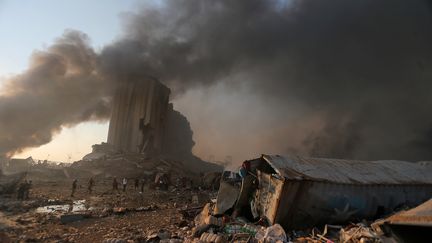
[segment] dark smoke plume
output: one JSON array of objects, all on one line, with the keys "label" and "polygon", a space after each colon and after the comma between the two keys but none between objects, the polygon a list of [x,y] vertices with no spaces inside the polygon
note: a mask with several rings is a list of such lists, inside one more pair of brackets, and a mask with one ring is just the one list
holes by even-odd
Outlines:
[{"label": "dark smoke plume", "polygon": [[24,148],[40,146],[51,141],[53,134],[60,131],[63,126],[71,126],[84,121],[107,119],[110,113],[108,91],[106,83],[98,74],[96,68],[96,55],[88,44],[88,39],[84,34],[74,31],[66,31],[63,37],[59,38],[55,43],[46,50],[34,52],[30,61],[30,67],[26,72],[7,80],[4,87],[1,91],[0,102],[0,155],[10,156]]},{"label": "dark smoke plume", "polygon": [[[238,110],[235,115],[228,105],[217,114],[207,115],[195,128],[201,131],[212,130],[205,125],[220,116],[231,116],[235,128],[221,127],[216,135],[223,135],[225,145],[233,148],[218,152],[227,153],[238,150],[262,153],[269,151],[303,153],[317,156],[368,159],[402,159],[409,160],[432,159],[432,119],[430,94],[432,87],[432,20],[430,0],[361,0],[357,1],[335,0],[324,1],[315,0],[166,0],[155,6],[144,5],[141,11],[124,14],[125,32],[123,37],[96,54],[84,43],[75,46],[87,51],[62,52],[62,41],[46,51],[47,56],[54,51],[53,64],[42,62],[55,67],[41,74],[51,78],[42,80],[70,80],[77,93],[93,92],[79,100],[79,105],[70,107],[71,112],[60,111],[53,116],[58,118],[52,124],[36,125],[21,139],[14,140],[15,147],[2,149],[7,152],[47,142],[59,127],[106,115],[98,109],[104,107],[107,92],[99,85],[105,81],[108,88],[113,81],[155,76],[168,85],[178,98],[195,89],[210,89],[222,83],[229,90],[239,93],[239,99],[244,98],[257,105],[247,110]],[[10,105],[0,105],[2,130],[11,126],[3,121],[3,110],[19,111],[19,103],[26,107],[33,103],[26,100],[27,85],[8,97]],[[16,84],[33,83],[41,78],[37,75],[33,78],[33,65],[28,72],[13,79]],[[61,101],[62,96],[50,98],[41,96],[43,102],[35,102],[35,106],[44,113],[53,108],[46,104],[55,99]],[[15,139],[12,132],[0,140],[1,147]],[[242,148],[247,140],[254,140],[255,147]],[[202,106],[212,106],[208,100],[199,100]],[[24,140],[34,134],[42,134],[29,142]],[[254,117],[253,121],[247,121],[243,117]],[[25,113],[17,112],[16,120]],[[70,61],[58,61],[59,56]],[[68,58],[78,53],[80,57]],[[249,127],[248,122],[258,124]],[[34,117],[32,112],[25,117]],[[78,71],[65,71],[70,68]],[[51,81],[55,84],[65,82]]]},{"label": "dark smoke plume", "polygon": [[[290,1],[249,0],[245,1],[214,0],[167,0],[158,8],[148,8],[141,12],[127,15],[127,36],[102,52],[107,67],[121,77],[149,74],[159,77],[178,93],[195,87],[210,86],[218,82],[227,82],[234,90],[243,85],[267,105],[274,115],[280,118],[276,125],[288,127],[285,132],[272,137],[279,142],[272,144],[280,149],[285,140],[286,150],[319,156],[370,159],[432,159],[430,134],[432,119],[430,93],[432,89],[432,19],[429,7],[430,1],[376,0],[349,1],[341,0],[322,1],[316,0]],[[303,128],[303,136],[293,138],[289,135],[294,132],[287,118],[293,116],[296,123],[305,123],[312,117],[321,121],[316,125]],[[261,119],[261,130],[271,130],[273,126],[267,123],[267,117]],[[301,145],[290,146],[292,139],[302,139]],[[228,143],[234,135],[228,132],[226,139]],[[233,150],[239,149],[240,144],[233,142]]]}]

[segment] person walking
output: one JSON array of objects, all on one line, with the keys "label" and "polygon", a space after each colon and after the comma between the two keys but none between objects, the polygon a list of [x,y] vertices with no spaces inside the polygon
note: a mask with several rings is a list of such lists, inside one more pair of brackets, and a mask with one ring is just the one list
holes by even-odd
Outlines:
[{"label": "person walking", "polygon": [[114,177],[113,180],[113,191],[118,191],[118,183],[116,177]]}]

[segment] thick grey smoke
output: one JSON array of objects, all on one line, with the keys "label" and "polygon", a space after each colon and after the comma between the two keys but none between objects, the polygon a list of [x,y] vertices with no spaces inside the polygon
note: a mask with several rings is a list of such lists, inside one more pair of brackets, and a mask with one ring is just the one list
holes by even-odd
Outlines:
[{"label": "thick grey smoke", "polygon": [[61,130],[62,126],[71,126],[84,121],[105,119],[110,115],[109,100],[109,89],[106,81],[102,80],[96,69],[97,65],[97,56],[89,46],[88,39],[84,34],[74,31],[66,31],[62,37],[56,40],[54,44],[45,50],[34,52],[31,58],[29,69],[25,72],[9,79],[1,91],[0,102],[0,155],[10,156],[24,148],[40,146],[51,141],[53,134]]},{"label": "thick grey smoke", "polygon": [[[289,1],[249,0],[241,1],[219,0],[166,0],[157,8],[148,8],[141,12],[127,15],[127,36],[103,51],[102,56],[107,69],[122,77],[149,74],[159,77],[178,93],[197,86],[211,86],[218,82],[227,82],[233,90],[246,85],[250,92],[265,103],[273,115],[278,117],[277,127],[286,126],[286,132],[271,136],[276,147],[285,142],[285,150],[320,156],[371,159],[432,159],[431,140],[432,120],[430,92],[432,88],[432,20],[429,1],[419,0],[407,2],[402,0],[367,0],[355,1],[337,0],[325,1],[315,0]],[[303,127],[303,136],[290,136],[294,131],[294,123],[308,123],[311,118],[321,121],[308,127]],[[267,117],[261,117],[259,130],[272,130]],[[219,133],[226,134],[226,144],[236,135],[223,129]],[[214,117],[210,116],[198,126],[204,126]],[[233,143],[234,149],[241,149],[241,143]],[[238,120],[236,124],[245,124],[246,120]],[[292,146],[294,139],[301,139],[302,143],[297,142]],[[250,111],[238,110],[241,115]],[[255,139],[245,135],[244,140]],[[225,116],[221,113],[214,116]]]},{"label": "thick grey smoke", "polygon": [[[141,11],[125,14],[125,36],[96,54],[84,43],[73,45],[86,51],[62,51],[62,45],[70,46],[68,36],[48,50],[45,55],[55,54],[53,60],[41,62],[56,67],[40,74],[35,64],[24,74],[15,78],[17,84],[36,83],[30,80],[57,80],[53,84],[69,81],[80,97],[82,91],[85,99],[78,99],[80,104],[69,108],[72,112],[59,111],[55,116],[53,125],[35,126],[25,135],[41,134],[45,136],[24,136],[17,142],[18,148],[48,141],[59,126],[103,116],[106,92],[100,85],[103,79],[109,85],[113,80],[138,79],[150,75],[158,78],[169,86],[178,97],[197,89],[210,89],[222,83],[229,90],[238,91],[240,99],[245,98],[256,107],[240,110],[234,116],[228,105],[226,111],[204,117],[193,129],[203,131],[213,129],[207,125],[220,116],[233,116],[232,123],[235,128],[221,127],[217,133],[232,150],[263,150],[256,153],[267,152],[266,148],[277,148],[279,152],[302,153],[318,156],[369,159],[404,159],[409,160],[432,159],[432,101],[430,94],[432,87],[432,20],[430,1],[422,0],[361,0],[357,1],[335,0],[326,1],[316,0],[165,0],[154,6],[144,6]],[[12,96],[1,98],[12,101],[1,102],[1,130],[11,126],[3,122],[3,110],[19,111],[18,105],[26,107],[41,102],[25,101],[30,90],[25,85]],[[53,108],[46,104],[53,100],[45,97],[35,110],[46,112]],[[12,132],[0,140],[0,148],[13,139]],[[209,100],[200,100],[203,106],[213,107]],[[247,140],[254,140],[255,147],[246,148]],[[247,126],[248,120],[241,117],[253,118],[253,126]],[[17,116],[33,117],[33,113],[25,115],[21,110]],[[53,98],[61,101],[65,94]],[[47,74],[49,79],[37,78]],[[78,53],[79,57],[70,58]],[[190,110],[185,112],[194,115]]]}]

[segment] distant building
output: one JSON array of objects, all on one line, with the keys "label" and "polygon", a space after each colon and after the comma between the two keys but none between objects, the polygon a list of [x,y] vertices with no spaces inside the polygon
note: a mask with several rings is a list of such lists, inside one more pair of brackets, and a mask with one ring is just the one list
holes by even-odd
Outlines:
[{"label": "distant building", "polygon": [[6,171],[10,173],[14,173],[28,171],[32,168],[30,167],[35,164],[35,162],[32,157],[27,157],[29,158],[21,159],[13,158],[6,162],[4,169],[4,171]]}]

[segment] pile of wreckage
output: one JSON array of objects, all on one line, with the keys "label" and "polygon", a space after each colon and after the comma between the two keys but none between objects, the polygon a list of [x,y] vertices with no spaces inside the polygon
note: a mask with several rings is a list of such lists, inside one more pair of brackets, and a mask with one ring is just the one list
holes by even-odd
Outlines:
[{"label": "pile of wreckage", "polygon": [[[222,176],[221,183],[217,197],[214,203],[206,205],[203,210],[195,219],[195,228],[193,234],[196,241],[203,242],[377,242],[428,242],[426,233],[431,230],[432,222],[432,188],[432,168],[430,162],[413,163],[398,161],[353,161],[330,159],[306,158],[295,156],[288,157],[263,155],[257,159],[245,161],[238,172],[225,171]],[[406,212],[400,210],[419,206]],[[389,218],[381,219],[392,214]]]},{"label": "pile of wreckage", "polygon": [[[216,198],[202,207],[195,195],[187,209],[180,209],[185,219],[191,220],[186,225],[194,226],[189,233],[181,238],[168,238],[164,232],[150,236],[145,242],[335,242],[430,242],[428,234],[432,228],[432,162],[411,163],[400,161],[354,161],[293,156],[263,155],[259,158],[245,161],[238,171],[226,171],[222,173],[209,173],[196,178],[192,182],[190,171],[179,162],[165,160],[160,158],[148,160],[137,155],[118,154],[98,159],[75,163],[65,171],[84,171],[105,178],[116,176],[150,174],[155,181],[167,181],[167,190],[172,191],[182,188],[191,191],[204,187],[215,189],[215,184],[220,183]],[[11,185],[22,179],[20,175],[10,176],[0,175],[0,185]],[[128,210],[113,209],[113,213],[123,213]],[[155,208],[140,208],[133,210],[155,210]]]}]

